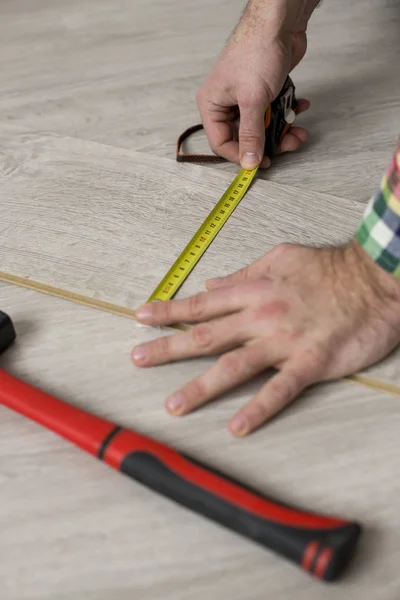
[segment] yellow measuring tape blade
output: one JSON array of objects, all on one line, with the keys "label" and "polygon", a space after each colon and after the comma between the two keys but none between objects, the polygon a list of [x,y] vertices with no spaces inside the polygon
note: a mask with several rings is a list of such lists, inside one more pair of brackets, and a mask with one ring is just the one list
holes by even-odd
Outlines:
[{"label": "yellow measuring tape blade", "polygon": [[173,297],[217,235],[229,218],[246,193],[258,169],[248,170],[242,169],[198,230],[170,269],[153,292],[148,300],[150,302],[157,300],[168,300]]}]

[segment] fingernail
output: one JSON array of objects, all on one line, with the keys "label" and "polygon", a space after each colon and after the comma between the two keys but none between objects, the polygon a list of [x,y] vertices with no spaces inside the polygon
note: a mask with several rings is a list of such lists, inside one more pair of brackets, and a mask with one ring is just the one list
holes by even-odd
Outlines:
[{"label": "fingernail", "polygon": [[183,407],[184,403],[184,399],[182,395],[178,393],[174,395],[173,395],[167,399],[166,404],[168,411],[174,414],[179,414],[181,411]]},{"label": "fingernail", "polygon": [[133,351],[132,356],[134,361],[137,362],[143,362],[146,360],[147,356],[146,352],[143,346],[137,346]]},{"label": "fingernail", "polygon": [[141,307],[136,311],[136,316],[139,321],[148,321],[150,318],[152,313],[152,309],[149,305],[145,305]]},{"label": "fingernail", "polygon": [[253,169],[258,166],[259,162],[259,158],[257,154],[252,152],[245,152],[242,156],[241,164],[242,168],[249,169]]},{"label": "fingernail", "polygon": [[242,436],[246,434],[248,430],[248,425],[247,421],[243,416],[239,415],[235,416],[235,418],[234,416],[229,425],[230,430],[233,434],[238,436]]}]

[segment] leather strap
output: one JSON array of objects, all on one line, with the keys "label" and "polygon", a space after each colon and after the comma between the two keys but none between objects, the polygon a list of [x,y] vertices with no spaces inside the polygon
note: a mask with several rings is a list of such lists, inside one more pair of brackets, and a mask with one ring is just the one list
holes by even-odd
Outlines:
[{"label": "leather strap", "polygon": [[217,163],[228,162],[222,157],[218,156],[214,154],[205,155],[201,154],[186,154],[181,152],[181,147],[184,141],[193,134],[205,128],[202,124],[198,124],[189,128],[180,135],[177,142],[176,155],[176,160],[179,162],[188,162],[211,163]]}]

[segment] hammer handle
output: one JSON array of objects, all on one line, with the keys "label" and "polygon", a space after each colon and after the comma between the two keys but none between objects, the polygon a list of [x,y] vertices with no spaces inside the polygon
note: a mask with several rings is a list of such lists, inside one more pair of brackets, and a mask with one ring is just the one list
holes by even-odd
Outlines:
[{"label": "hammer handle", "polygon": [[256,542],[295,563],[314,576],[327,581],[337,579],[350,559],[361,531],[359,523],[303,511],[289,506],[260,494],[230,478],[167,446],[68,404],[25,383],[0,369],[0,403],[48,428],[118,470],[157,492],[190,509]]}]

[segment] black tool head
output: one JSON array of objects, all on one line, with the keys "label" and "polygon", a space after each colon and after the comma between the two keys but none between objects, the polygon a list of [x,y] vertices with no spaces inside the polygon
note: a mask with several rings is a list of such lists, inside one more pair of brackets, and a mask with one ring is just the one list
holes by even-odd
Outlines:
[{"label": "black tool head", "polygon": [[1,311],[0,312],[0,354],[8,348],[16,338],[16,333],[12,322],[8,315]]}]

